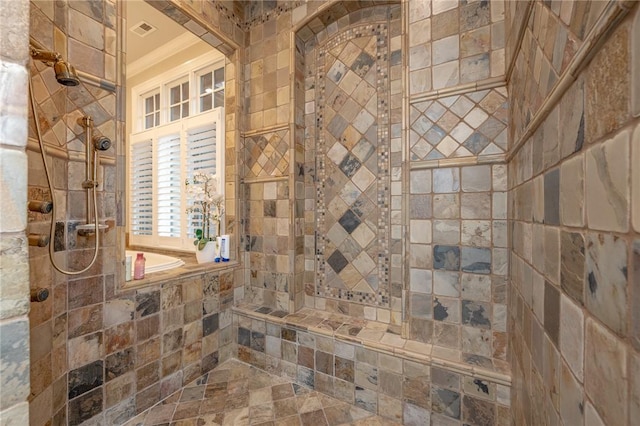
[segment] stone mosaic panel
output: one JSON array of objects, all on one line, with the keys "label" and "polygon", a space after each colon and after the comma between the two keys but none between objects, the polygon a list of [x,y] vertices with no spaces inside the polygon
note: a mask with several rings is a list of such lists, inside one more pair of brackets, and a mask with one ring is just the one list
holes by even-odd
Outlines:
[{"label": "stone mosaic panel", "polygon": [[245,141],[246,169],[245,178],[276,176],[283,176],[287,174],[289,170],[289,130],[280,130],[262,134],[249,136],[245,137]]},{"label": "stone mosaic panel", "polygon": [[388,204],[389,174],[388,87],[388,30],[386,24],[373,24],[350,28],[318,49],[316,58],[318,153],[317,218],[317,258],[318,266],[317,293],[322,296],[372,305],[389,306],[389,286],[388,266],[383,260],[388,254],[389,211]]},{"label": "stone mosaic panel", "polygon": [[410,111],[410,123],[411,127],[409,136],[410,160],[435,160],[456,157],[473,157],[505,153],[507,145],[508,101],[505,87],[452,96],[411,104]]}]

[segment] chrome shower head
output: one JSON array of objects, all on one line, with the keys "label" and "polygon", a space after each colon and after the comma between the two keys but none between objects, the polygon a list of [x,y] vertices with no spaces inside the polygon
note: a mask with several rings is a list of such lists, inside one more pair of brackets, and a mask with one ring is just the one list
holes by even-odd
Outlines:
[{"label": "chrome shower head", "polygon": [[95,136],[93,139],[94,148],[100,151],[104,151],[108,150],[111,146],[111,141],[108,137],[104,136]]},{"label": "chrome shower head", "polygon": [[57,60],[54,64],[55,74],[57,82],[65,86],[75,86],[79,85],[80,81],[75,69],[71,64],[69,64],[62,60]]}]

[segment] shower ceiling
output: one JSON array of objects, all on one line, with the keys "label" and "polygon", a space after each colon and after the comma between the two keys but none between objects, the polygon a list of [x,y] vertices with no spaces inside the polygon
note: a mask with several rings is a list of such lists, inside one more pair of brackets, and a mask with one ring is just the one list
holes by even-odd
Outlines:
[{"label": "shower ceiling", "polygon": [[[143,0],[130,0],[126,2],[127,25],[127,66],[150,53],[155,48],[161,47],[179,37],[188,37],[197,38],[190,33],[186,31],[174,21],[152,7]],[[130,30],[136,26],[143,21],[158,29],[157,31],[152,31],[143,37]]]}]

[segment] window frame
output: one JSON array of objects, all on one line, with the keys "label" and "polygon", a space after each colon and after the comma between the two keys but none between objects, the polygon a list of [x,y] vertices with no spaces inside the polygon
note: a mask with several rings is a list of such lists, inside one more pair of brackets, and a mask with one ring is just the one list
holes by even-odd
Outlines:
[{"label": "window frame", "polygon": [[[226,79],[225,58],[211,61],[210,55],[203,55],[131,88],[133,106],[135,113],[133,127],[127,136],[127,152],[131,155],[134,144],[152,139],[152,235],[134,235],[132,231],[133,204],[132,195],[127,200],[127,230],[129,234],[129,244],[144,247],[150,247],[181,251],[193,251],[193,241],[195,237],[188,234],[190,217],[185,211],[187,206],[186,191],[182,190],[180,200],[181,208],[180,237],[160,237],[158,230],[158,187],[158,145],[160,138],[173,134],[178,134],[180,139],[180,160],[181,186],[187,176],[187,165],[189,160],[187,155],[189,132],[216,123],[215,135],[216,143],[216,160],[215,165],[218,184],[218,192],[224,196],[225,188],[224,176],[225,134],[225,120],[224,107],[214,107],[214,98],[212,92],[212,108],[200,113],[200,75],[210,71],[214,80],[216,70],[222,68]],[[189,81],[189,116],[172,121],[170,120],[170,88]],[[160,93],[160,124],[145,130],[144,97]],[[127,162],[127,193],[134,194],[130,188],[133,172],[130,158]],[[224,233],[224,220],[221,224],[221,233]],[[226,83],[219,89],[225,90]]]}]

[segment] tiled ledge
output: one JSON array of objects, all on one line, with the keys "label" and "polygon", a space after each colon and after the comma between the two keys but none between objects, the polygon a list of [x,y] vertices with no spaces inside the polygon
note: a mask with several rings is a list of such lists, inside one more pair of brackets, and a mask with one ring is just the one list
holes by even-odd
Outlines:
[{"label": "tiled ledge", "polygon": [[280,325],[303,330],[313,334],[333,338],[337,340],[360,345],[378,352],[437,367],[483,380],[487,380],[506,386],[511,386],[510,366],[507,362],[470,354],[465,354],[458,350],[427,344],[412,340],[405,339],[398,335],[387,332],[388,324],[356,318],[350,316],[304,308],[292,315],[284,311],[273,311],[269,308],[249,305],[242,305],[233,308],[234,313],[255,319],[263,320]]},{"label": "tiled ledge", "polygon": [[[153,252],[170,255],[179,258],[185,262],[183,266],[165,271],[150,273],[145,274],[145,278],[138,280],[123,281],[119,289],[121,291],[128,291],[133,289],[137,289],[167,281],[178,279],[186,278],[208,272],[225,272],[236,268],[240,263],[234,260],[226,262],[217,263],[213,262],[208,263],[198,264],[193,253],[168,252],[160,250],[154,250]],[[147,248],[139,250],[141,251],[152,252]]]}]

